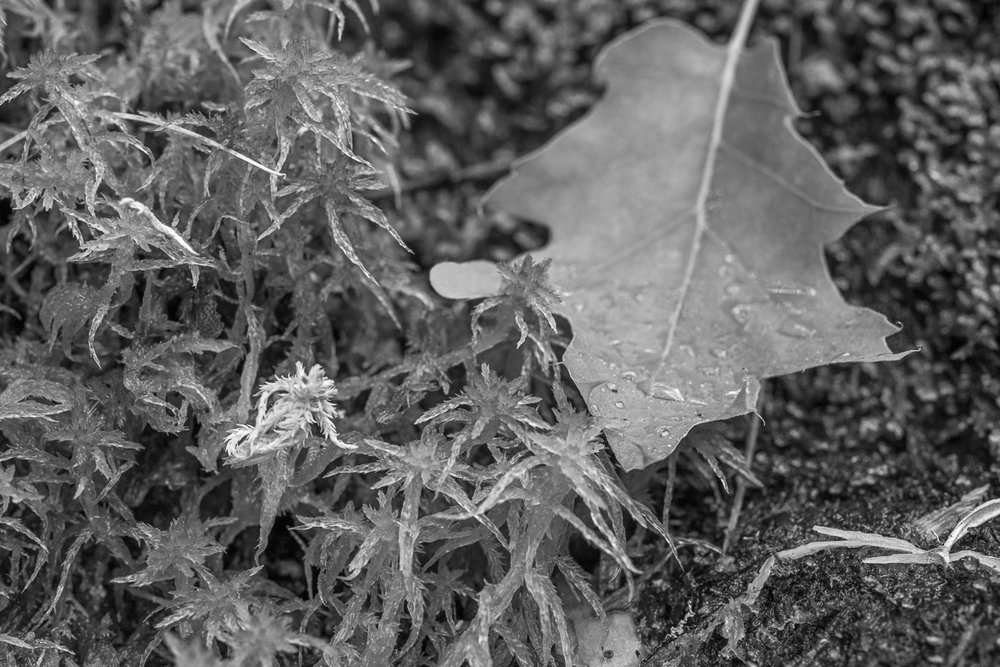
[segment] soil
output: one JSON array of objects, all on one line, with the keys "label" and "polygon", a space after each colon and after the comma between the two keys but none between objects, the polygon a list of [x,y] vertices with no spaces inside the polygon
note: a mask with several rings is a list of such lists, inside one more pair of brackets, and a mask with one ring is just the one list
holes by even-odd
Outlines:
[{"label": "soil", "polygon": [[[766,560],[776,552],[826,538],[811,532],[811,526],[822,525],[907,539],[923,548],[937,546],[915,529],[913,522],[924,514],[952,503],[976,486],[996,483],[996,467],[956,453],[929,457],[886,442],[876,444],[829,440],[819,428],[790,436],[765,427],[754,464],[764,488],[749,491],[732,548],[725,558],[709,552],[681,549],[680,564],[672,560],[642,588],[637,609],[641,633],[648,646],[656,646],[683,621],[684,637],[704,629],[722,605],[743,594]],[[966,560],[948,567],[908,565],[869,565],[861,562],[863,557],[883,554],[876,549],[827,551],[798,561],[778,561],[753,608],[742,607],[746,636],[736,644],[736,656],[723,653],[727,642],[719,631],[694,644],[678,664],[667,659],[677,657],[677,647],[668,643],[648,657],[648,664],[719,665],[994,665],[1000,660],[998,574]],[[712,540],[721,544],[722,527],[705,504],[682,503],[677,523]],[[987,523],[961,540],[960,547],[988,554],[998,554],[998,528]]]},{"label": "soil", "polygon": [[[764,1],[752,39],[778,38],[794,92],[809,116],[798,125],[854,193],[890,208],[855,227],[827,252],[831,270],[849,301],[881,311],[905,328],[889,342],[897,350],[918,350],[899,363],[826,367],[769,382],[753,468],[763,485],[748,492],[731,549],[725,557],[694,546],[644,578],[634,610],[653,665],[1000,665],[1000,577],[977,565],[956,564],[950,567],[865,565],[867,551],[839,550],[776,565],[754,605],[740,607],[746,635],[728,648],[722,630],[733,632],[734,623],[706,633],[721,606],[742,594],[771,554],[817,539],[813,525],[875,532],[932,547],[912,526],[914,519],[952,503],[972,488],[998,482],[995,451],[1000,444],[1000,367],[996,331],[1000,302],[1000,221],[996,206],[1000,157],[983,147],[1000,143],[1000,50],[996,38],[1000,4],[971,0],[898,2]],[[406,194],[397,221],[428,230],[418,260],[426,266],[443,259],[506,258],[544,245],[548,233],[540,226],[476,211],[495,166],[538,146],[587,110],[601,92],[588,69],[601,44],[656,15],[681,18],[723,42],[732,28],[740,3],[720,0],[488,0],[464,3],[429,0],[384,1],[377,40],[391,55],[413,60],[402,81],[419,113],[405,143],[401,179],[424,184]],[[732,500],[680,466],[671,514],[673,534],[720,544]],[[970,532],[960,547],[997,555],[997,529],[988,524]],[[646,566],[663,563],[665,549],[647,547]],[[648,490],[654,504],[664,491],[654,483]]]}]

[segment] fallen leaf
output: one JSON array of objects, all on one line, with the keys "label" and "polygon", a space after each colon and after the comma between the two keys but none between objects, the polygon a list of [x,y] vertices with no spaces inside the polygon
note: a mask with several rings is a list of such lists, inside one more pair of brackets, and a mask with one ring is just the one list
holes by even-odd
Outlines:
[{"label": "fallen leaf", "polygon": [[[791,125],[797,111],[773,42],[745,51],[714,45],[694,29],[672,20],[647,23],[607,46],[595,65],[596,76],[607,83],[607,92],[587,116],[517,163],[511,176],[497,184],[487,197],[487,205],[551,227],[551,243],[535,259],[553,258],[550,279],[564,300],[558,311],[570,321],[574,336],[563,361],[594,414],[603,420],[611,446],[626,469],[637,469],[665,458],[695,425],[754,411],[760,380],[830,363],[897,359],[884,340],[899,329],[875,311],[846,304],[827,272],[822,248],[876,208],[851,195]],[[465,299],[484,295],[500,283],[493,266],[441,264],[432,271],[432,282],[441,294]]]}]

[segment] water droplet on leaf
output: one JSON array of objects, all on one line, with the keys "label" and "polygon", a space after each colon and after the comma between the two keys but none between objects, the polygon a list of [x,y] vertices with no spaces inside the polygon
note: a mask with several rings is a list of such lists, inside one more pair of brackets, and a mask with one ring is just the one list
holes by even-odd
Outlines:
[{"label": "water droplet on leaf", "polygon": [[783,335],[794,338],[805,339],[814,337],[817,333],[816,329],[810,327],[803,323],[790,318],[784,321],[778,329],[778,332]]},{"label": "water droplet on leaf", "polygon": [[751,304],[741,303],[731,307],[729,313],[736,322],[742,325],[746,324],[749,321],[752,310]]},{"label": "water droplet on leaf", "polygon": [[764,290],[770,294],[787,296],[812,297],[816,295],[816,289],[810,286],[805,286],[779,281],[774,281],[764,285]]},{"label": "water droplet on leaf", "polygon": [[638,385],[638,388],[650,397],[658,399],[683,402],[685,400],[683,395],[679,389],[662,382],[651,382],[647,381]]},{"label": "water droplet on leaf", "polygon": [[716,378],[720,377],[722,373],[722,369],[720,366],[712,365],[704,365],[696,368],[697,373],[709,378]]}]

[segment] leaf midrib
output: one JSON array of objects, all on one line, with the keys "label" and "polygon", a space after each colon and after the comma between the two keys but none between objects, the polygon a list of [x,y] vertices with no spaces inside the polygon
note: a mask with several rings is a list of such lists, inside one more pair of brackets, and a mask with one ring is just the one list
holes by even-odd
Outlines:
[{"label": "leaf midrib", "polygon": [[736,72],[756,11],[759,0],[745,0],[738,23],[727,49],[719,87],[719,94],[714,108],[711,132],[694,207],[695,215],[695,228],[676,304],[668,321],[667,336],[660,358],[648,381],[651,387],[664,367],[673,347],[680,318],[687,301],[705,234],[708,230],[707,205],[715,170],[716,158],[721,148],[725,118],[735,81]]}]

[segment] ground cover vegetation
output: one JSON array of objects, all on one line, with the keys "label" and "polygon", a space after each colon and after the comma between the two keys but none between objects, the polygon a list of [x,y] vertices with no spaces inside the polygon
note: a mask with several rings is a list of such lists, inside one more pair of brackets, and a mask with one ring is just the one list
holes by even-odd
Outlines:
[{"label": "ground cover vegetation", "polygon": [[[892,205],[828,250],[835,281],[853,303],[877,309],[905,326],[892,348],[921,350],[897,362],[822,368],[766,383],[759,406],[767,427],[739,418],[718,425],[700,447],[682,445],[654,467],[626,472],[607,446],[583,395],[558,364],[571,335],[546,276],[548,265],[525,259],[504,266],[502,291],[473,304],[443,300],[428,286],[427,271],[442,260],[507,260],[546,244],[546,228],[498,211],[477,212],[479,198],[510,163],[580,117],[602,94],[589,68],[603,44],[650,18],[677,16],[724,43],[736,25],[739,3],[662,1],[360,2],[81,2],[4,2],[4,79],[0,93],[3,274],[0,345],[1,653],[3,664],[498,664],[561,664],[574,653],[592,664],[858,664],[988,664],[997,657],[995,575],[979,564],[998,552],[989,525],[963,524],[964,550],[980,554],[951,567],[883,566],[825,554],[785,563],[769,556],[807,543],[812,525],[837,526],[839,536],[898,546],[922,556],[939,544],[911,522],[994,480],[998,431],[997,238],[999,52],[991,34],[1000,17],[991,3],[763,2],[750,39],[777,35],[794,93],[811,115],[797,124],[851,189],[870,202]],[[642,647],[624,640],[617,655],[576,645],[574,626],[593,616],[598,628],[619,627],[623,610],[638,618]],[[728,490],[747,504],[733,523]],[[734,446],[757,441],[752,466]]]}]

